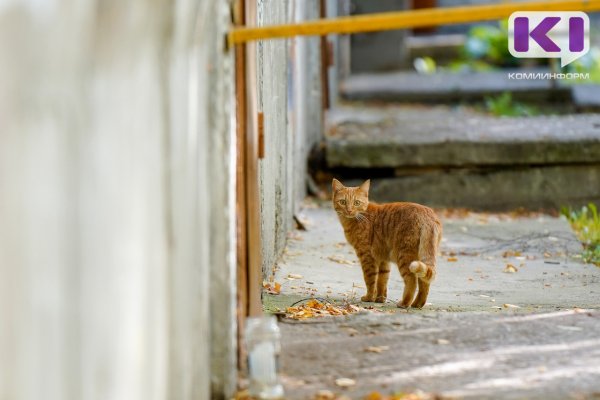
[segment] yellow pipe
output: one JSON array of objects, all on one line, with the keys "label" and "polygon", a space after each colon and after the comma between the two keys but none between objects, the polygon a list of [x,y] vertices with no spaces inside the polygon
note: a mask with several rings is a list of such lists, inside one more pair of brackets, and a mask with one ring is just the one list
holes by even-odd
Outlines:
[{"label": "yellow pipe", "polygon": [[504,18],[517,11],[600,11],[600,0],[550,0],[548,1],[538,1],[494,4],[488,5],[422,9],[396,12],[391,12],[317,20],[296,24],[290,24],[256,27],[241,27],[235,28],[228,33],[228,45],[240,44],[250,41],[281,38],[296,36],[305,36],[335,34],[343,34],[401,29],[449,24],[466,23]]}]

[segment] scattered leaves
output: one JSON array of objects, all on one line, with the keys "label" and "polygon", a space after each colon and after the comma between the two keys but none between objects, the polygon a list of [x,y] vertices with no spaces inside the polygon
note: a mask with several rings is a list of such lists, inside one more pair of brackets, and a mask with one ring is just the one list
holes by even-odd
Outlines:
[{"label": "scattered leaves", "polygon": [[279,295],[281,291],[281,284],[277,282],[263,282],[263,287],[266,291],[268,294]]},{"label": "scattered leaves", "polygon": [[339,316],[353,314],[365,309],[363,308],[352,304],[338,305],[330,303],[325,303],[315,299],[311,299],[303,304],[296,306],[288,307],[286,310],[286,317],[298,320],[303,320],[316,317],[329,316]]},{"label": "scattered leaves", "polygon": [[505,273],[515,273],[519,270],[512,264],[507,264],[503,271]]},{"label": "scattered leaves", "polygon": [[391,395],[384,395],[379,392],[375,391],[368,394],[363,400],[431,400],[440,398],[436,395],[427,393],[421,391],[417,391],[412,393],[404,393],[402,392]]}]

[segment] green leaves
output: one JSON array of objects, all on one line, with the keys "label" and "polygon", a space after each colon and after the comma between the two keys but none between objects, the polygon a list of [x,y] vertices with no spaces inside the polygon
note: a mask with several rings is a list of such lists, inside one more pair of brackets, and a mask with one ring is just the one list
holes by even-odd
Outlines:
[{"label": "green leaves", "polygon": [[582,257],[585,262],[590,262],[600,266],[600,218],[596,204],[590,203],[579,210],[574,210],[569,207],[562,207],[561,212],[568,220],[575,231],[578,237],[583,242],[584,250]]}]

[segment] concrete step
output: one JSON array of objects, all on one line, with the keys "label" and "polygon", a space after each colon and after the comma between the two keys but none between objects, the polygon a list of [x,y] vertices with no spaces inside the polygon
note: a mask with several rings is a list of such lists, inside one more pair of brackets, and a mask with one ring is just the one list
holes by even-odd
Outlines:
[{"label": "concrete step", "polygon": [[428,75],[419,74],[415,72],[407,71],[385,73],[359,74],[351,76],[341,83],[340,89],[342,97],[349,100],[371,100],[405,102],[432,102],[437,103],[481,100],[488,96],[495,96],[507,91],[513,93],[513,98],[521,101],[544,102],[569,102],[582,107],[600,107],[600,85],[576,85],[570,84],[566,81],[543,79],[509,79],[509,72],[546,73],[549,69],[534,69],[532,70],[497,71],[473,73],[439,73]]},{"label": "concrete step", "polygon": [[485,115],[466,108],[411,106],[367,106],[348,105],[330,111],[327,118],[325,157],[328,169],[341,178],[374,177],[371,187],[373,198],[380,201],[413,201],[441,207],[465,207],[494,210],[522,207],[529,208],[554,208],[569,204],[578,205],[600,200],[600,114],[587,114],[509,118],[499,118]]},{"label": "concrete step", "polygon": [[410,106],[344,106],[330,111],[327,118],[326,139],[326,159],[329,167],[369,168],[490,166],[495,165],[533,165],[591,163],[600,163],[600,114],[586,114],[555,116],[517,117],[513,118],[488,116],[465,108]]}]

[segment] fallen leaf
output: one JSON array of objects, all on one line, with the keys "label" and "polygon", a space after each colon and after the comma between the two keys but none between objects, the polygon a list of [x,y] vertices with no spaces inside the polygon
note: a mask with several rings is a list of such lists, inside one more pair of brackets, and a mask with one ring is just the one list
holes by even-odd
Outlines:
[{"label": "fallen leaf", "polygon": [[335,380],[335,384],[340,387],[344,387],[343,388],[354,386],[356,383],[356,381],[352,379],[348,378],[339,378]]},{"label": "fallen leaf", "polygon": [[459,260],[455,257],[450,257],[446,260],[449,262],[456,262]]},{"label": "fallen leaf", "polygon": [[350,336],[354,336],[358,334],[359,332],[359,331],[353,328],[347,328],[346,331]]},{"label": "fallen leaf", "polygon": [[276,295],[280,294],[281,290],[281,284],[277,282],[272,283],[268,282],[263,282],[263,288],[265,288],[267,293]]},{"label": "fallen leaf", "polygon": [[328,259],[337,263],[342,264],[349,265],[353,265],[354,263],[354,261],[349,260],[340,255],[331,255],[333,256],[328,256]]},{"label": "fallen leaf", "polygon": [[332,392],[328,390],[319,390],[316,394],[314,398],[314,400],[334,400],[335,398],[335,394]]},{"label": "fallen leaf", "polygon": [[437,344],[442,345],[446,345],[450,343],[450,341],[445,339],[437,339]]},{"label": "fallen leaf", "polygon": [[253,397],[249,394],[248,390],[241,390],[243,391],[238,391],[235,395],[234,400],[253,400]]},{"label": "fallen leaf", "polygon": [[381,393],[377,392],[371,392],[363,399],[366,400],[385,400],[386,398]]},{"label": "fallen leaf", "polygon": [[502,271],[505,273],[516,273],[518,270],[515,266],[511,264],[507,264],[504,270]]},{"label": "fallen leaf", "polygon": [[380,353],[389,349],[389,346],[370,346],[366,348],[365,347],[365,352]]},{"label": "fallen leaf", "polygon": [[521,308],[520,306],[506,303],[502,305],[504,306],[502,307],[507,308]]},{"label": "fallen leaf", "polygon": [[287,278],[290,279],[294,280],[295,279],[302,279],[303,277],[302,275],[296,274],[288,274]]},{"label": "fallen leaf", "polygon": [[513,257],[517,257],[521,256],[522,253],[518,251],[515,251],[510,250],[506,251],[501,255],[505,258]]}]

